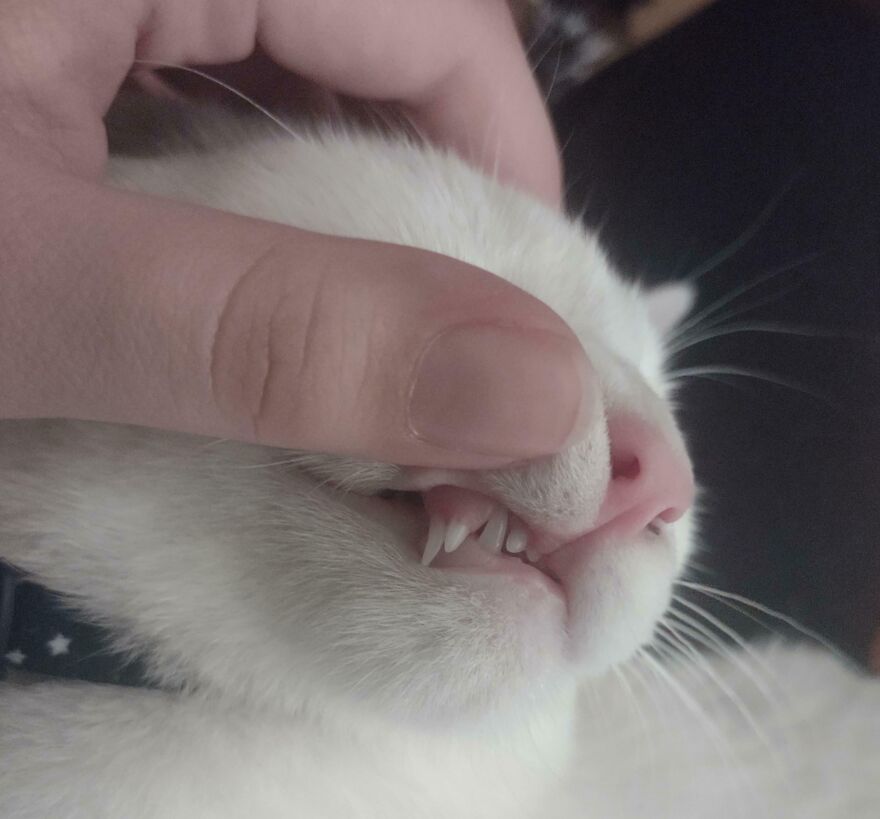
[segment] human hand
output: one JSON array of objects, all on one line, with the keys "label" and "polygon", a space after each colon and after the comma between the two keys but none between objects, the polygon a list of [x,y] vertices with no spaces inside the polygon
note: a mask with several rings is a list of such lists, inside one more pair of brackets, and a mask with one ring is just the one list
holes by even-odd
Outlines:
[{"label": "human hand", "polygon": [[[554,137],[502,0],[323,0],[116,0],[8,0],[0,9],[0,379],[0,417],[68,417],[132,423],[298,448],[347,453],[403,463],[468,467],[488,466],[556,451],[578,434],[584,389],[584,354],[572,333],[551,310],[485,271],[427,252],[380,243],[334,238],[182,204],[161,202],[104,187],[100,181],[107,152],[102,117],[136,58],[169,63],[220,63],[243,59],[258,45],[280,64],[340,92],[367,98],[400,101],[425,133],[547,200],[559,201],[559,169]],[[438,391],[460,397],[460,406],[439,416],[424,397]],[[358,320],[358,344],[345,343]],[[489,157],[479,153],[487,145],[498,145]]]}]

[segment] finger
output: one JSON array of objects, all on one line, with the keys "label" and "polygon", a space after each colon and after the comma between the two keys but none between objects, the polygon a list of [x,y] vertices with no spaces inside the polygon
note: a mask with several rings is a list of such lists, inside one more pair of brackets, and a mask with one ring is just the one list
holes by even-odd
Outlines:
[{"label": "finger", "polygon": [[17,224],[6,225],[2,238],[13,254],[0,285],[0,416],[50,415],[127,422],[313,450],[347,453],[396,462],[467,467],[488,466],[556,451],[581,434],[589,407],[586,363],[580,345],[559,317],[531,297],[480,269],[410,248],[329,237],[104,188],[99,185],[19,166],[9,181],[18,189]]},{"label": "finger", "polygon": [[[554,203],[560,199],[560,171],[555,139],[504,0],[289,0],[125,0],[107,5],[88,0],[12,0],[0,17],[0,87],[18,83],[24,104],[35,110],[32,136],[42,140],[55,138],[52,149],[75,167],[97,174],[101,166],[103,142],[100,120],[135,57],[169,63],[220,63],[243,59],[260,43],[279,64],[339,91],[361,97],[403,102],[431,138],[450,146],[489,171]],[[27,116],[18,127],[28,128]]]},{"label": "finger", "polygon": [[[557,205],[561,195],[561,177],[556,140],[542,98],[530,70],[505,0],[447,0],[408,0],[404,2],[329,0],[321,4],[321,14],[312,16],[304,25],[289,12],[289,4],[267,2],[265,6],[266,25],[260,36],[271,55],[286,66],[343,92],[374,99],[393,99],[407,103],[417,123],[436,142],[450,146],[503,181],[512,182]],[[321,37],[330,30],[345,46],[329,59]]]}]

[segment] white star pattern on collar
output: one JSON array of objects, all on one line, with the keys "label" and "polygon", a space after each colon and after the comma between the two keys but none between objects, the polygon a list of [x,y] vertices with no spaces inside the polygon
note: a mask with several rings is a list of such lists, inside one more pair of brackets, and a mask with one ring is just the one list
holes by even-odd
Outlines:
[{"label": "white star pattern on collar", "polygon": [[69,646],[71,642],[70,638],[66,637],[59,632],[50,640],[46,644],[50,654],[53,657],[70,653],[69,652]]},{"label": "white star pattern on collar", "polygon": [[20,666],[26,657],[27,656],[18,649],[11,650],[4,655],[6,660],[13,665]]}]

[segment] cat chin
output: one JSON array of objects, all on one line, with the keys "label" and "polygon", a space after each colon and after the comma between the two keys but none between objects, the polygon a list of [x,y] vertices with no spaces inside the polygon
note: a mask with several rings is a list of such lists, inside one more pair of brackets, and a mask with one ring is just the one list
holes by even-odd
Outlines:
[{"label": "cat chin", "polygon": [[656,544],[636,541],[626,544],[606,543],[573,569],[566,582],[570,613],[569,626],[570,659],[580,677],[597,676],[629,659],[651,640],[654,630],[670,603],[672,586],[676,575],[676,563],[673,549],[657,548]]},{"label": "cat chin", "polygon": [[[367,709],[382,723],[437,733],[501,730],[531,717],[540,717],[583,680],[599,676],[629,658],[650,640],[656,623],[668,605],[676,567],[675,549],[651,543],[604,543],[592,549],[588,557],[575,563],[565,581],[565,596],[549,593],[542,584],[524,583],[502,574],[420,566],[413,558],[398,568],[421,600],[386,624],[387,644],[381,649],[385,659],[374,665],[368,686],[360,673],[343,682],[343,699],[356,711]],[[423,642],[420,647],[410,640],[413,624],[420,623]],[[332,666],[341,667],[344,658],[330,658]],[[435,629],[425,631],[431,621]]]},{"label": "cat chin", "polygon": [[[421,566],[418,549],[425,532],[425,511],[412,503],[331,492],[327,496],[356,515],[363,527],[362,547],[350,555],[348,570],[362,577],[374,574],[370,587],[382,599],[397,598],[396,611],[381,610],[367,599],[348,610],[345,621],[384,623],[369,636],[384,635],[358,663],[352,655],[326,657],[328,670],[353,664],[361,669],[350,679],[341,680],[345,700],[372,705],[374,713],[397,724],[414,724],[432,729],[482,725],[542,709],[551,693],[604,672],[630,657],[651,639],[653,629],[669,604],[671,588],[691,536],[688,519],[668,526],[662,534],[618,541],[613,534],[601,535],[589,543],[574,542],[568,554],[559,553],[556,581],[508,556],[503,565],[456,565],[453,558],[470,550],[440,555],[436,564]],[[367,534],[377,523],[383,534]]]},{"label": "cat chin", "polygon": [[450,592],[473,614],[471,618],[459,617],[456,633],[435,633],[433,649],[426,660],[413,659],[405,669],[388,667],[369,695],[376,709],[396,723],[413,725],[435,731],[482,730],[541,712],[574,681],[567,657],[564,608],[559,597],[547,593],[529,584],[510,584],[500,577],[428,568],[424,582],[426,599],[430,599],[440,585],[447,600]]},{"label": "cat chin", "polygon": [[661,546],[654,542],[637,541],[621,543],[606,540],[591,547],[588,553],[572,563],[562,581],[562,595],[548,593],[540,584],[513,584],[507,578],[470,576],[466,580],[477,588],[479,583],[496,598],[497,615],[511,634],[510,645],[519,644],[523,696],[528,701],[532,691],[546,688],[551,667],[543,664],[536,668],[537,656],[553,654],[552,675],[558,684],[583,682],[586,678],[598,677],[629,659],[651,641],[655,628],[669,606],[677,568],[676,553],[669,542]]}]

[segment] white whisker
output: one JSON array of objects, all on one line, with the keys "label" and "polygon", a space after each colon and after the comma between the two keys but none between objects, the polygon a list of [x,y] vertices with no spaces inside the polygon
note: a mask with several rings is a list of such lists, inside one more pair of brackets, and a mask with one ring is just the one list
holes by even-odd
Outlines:
[{"label": "white whisker", "polygon": [[[544,61],[552,51],[552,50],[560,44],[562,40],[562,36],[557,36],[555,39],[551,40],[549,44],[538,59],[533,62],[532,67],[532,71],[535,75]],[[540,38],[540,34],[536,39],[534,44],[535,46]]]},{"label": "white whisker", "polygon": [[679,380],[685,378],[707,378],[725,383],[719,376],[736,376],[748,378],[786,388],[808,396],[846,416],[850,416],[850,412],[846,407],[829,397],[799,382],[769,373],[744,368],[732,365],[717,365],[713,366],[698,366],[678,368],[667,373],[667,377],[671,380]]},{"label": "white whisker", "polygon": [[253,99],[227,83],[203,71],[188,66],[154,60],[135,59],[132,63],[139,65],[183,71],[200,77],[211,82],[224,89],[245,102],[261,113],[280,128],[283,132],[297,141],[302,141],[301,137],[296,133],[283,121]]},{"label": "white whisker", "polygon": [[[694,670],[700,669],[707,679],[715,685],[718,689],[732,704],[754,734],[775,759],[776,747],[753,714],[733,688],[713,669],[711,665],[697,649],[679,634],[673,624],[666,622],[657,624],[666,631],[657,634],[661,641],[690,660],[687,665]],[[674,640],[674,645],[669,644],[669,639]]]},{"label": "white whisker", "polygon": [[[817,632],[805,626],[791,616],[786,615],[758,602],[737,594],[690,581],[680,580],[676,584],[690,590],[701,593],[723,605],[737,611],[772,632],[772,628],[741,607],[745,606],[751,608],[783,624],[820,645],[849,666],[853,666],[853,661],[833,644]],[[681,598],[677,598],[681,602]]]},{"label": "white whisker", "polygon": [[706,328],[710,331],[697,334],[685,339],[679,344],[668,346],[667,350],[670,355],[676,355],[703,342],[728,335],[743,333],[763,333],[796,337],[813,338],[830,338],[839,339],[849,337],[838,331],[826,331],[815,328],[801,327],[771,322],[759,322],[755,321],[736,324],[718,328]]},{"label": "white whisker", "polygon": [[660,662],[644,650],[638,653],[659,679],[665,682],[687,711],[696,718],[699,725],[703,728],[708,739],[727,766],[728,773],[736,775],[737,780],[754,796],[755,792],[753,786],[744,775],[742,765],[733,752],[733,747],[719,727],[700,704],[679,680],[675,679]]},{"label": "white whisker", "polygon": [[553,72],[547,89],[544,96],[544,104],[549,106],[550,99],[558,77],[558,73],[561,65],[562,51],[558,50]]},{"label": "white whisker", "polygon": [[793,185],[796,180],[800,177],[801,173],[795,173],[768,202],[753,221],[739,236],[704,262],[699,265],[687,274],[684,281],[693,282],[716,269],[742,249],[765,225]]},{"label": "white whisker", "polygon": [[676,341],[684,333],[693,328],[697,328],[701,321],[712,316],[725,306],[740,296],[785,273],[809,263],[819,256],[819,252],[813,252],[774,268],[759,276],[731,290],[680,324],[672,340]]},{"label": "white whisker", "polygon": [[[735,664],[773,708],[779,707],[780,703],[769,684],[775,680],[770,670],[744,639],[738,643],[736,651],[710,630],[708,626],[683,612],[672,609],[668,614],[676,619],[674,628],[679,636],[685,635],[719,656],[725,658]],[[766,677],[766,681],[750,667],[746,659],[751,660],[754,664]],[[665,625],[672,627],[671,622]]]},{"label": "white whisker", "polygon": [[[673,731],[683,738],[684,742],[688,742],[687,732],[681,721],[673,719],[664,704],[658,701],[656,687],[642,672],[644,666],[644,671],[657,675],[646,663],[641,649],[626,666],[645,693],[647,699],[643,698],[652,708],[655,715],[667,731]],[[661,775],[660,768],[661,756],[652,748],[652,769],[654,773],[656,783],[663,788],[664,812],[668,817],[672,803],[672,793],[669,776]]]}]

